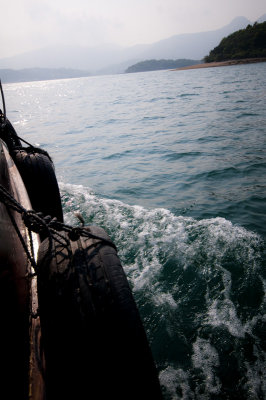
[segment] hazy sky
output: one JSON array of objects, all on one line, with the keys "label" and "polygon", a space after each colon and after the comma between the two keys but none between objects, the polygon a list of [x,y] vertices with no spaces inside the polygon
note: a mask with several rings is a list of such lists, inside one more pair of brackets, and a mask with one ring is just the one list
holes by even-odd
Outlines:
[{"label": "hazy sky", "polygon": [[113,43],[125,46],[144,43],[151,43],[181,33],[190,33],[218,29],[229,23],[235,16],[244,16],[253,22],[262,15],[266,13],[266,0],[125,0],[0,0],[1,11],[0,34],[0,58],[35,49],[58,44],[89,46],[105,43]]}]

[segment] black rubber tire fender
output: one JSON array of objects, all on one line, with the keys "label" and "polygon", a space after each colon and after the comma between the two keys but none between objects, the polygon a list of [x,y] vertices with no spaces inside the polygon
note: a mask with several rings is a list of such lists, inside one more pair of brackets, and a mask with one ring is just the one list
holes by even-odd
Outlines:
[{"label": "black rubber tire fender", "polygon": [[[65,246],[54,240],[52,255],[48,253],[49,242],[47,238],[40,246],[38,258],[38,281],[39,307],[47,371],[47,399],[70,398],[81,399],[85,398],[96,399],[104,399],[111,398],[132,400],[141,399],[162,399],[160,387],[156,369],[143,325],[127,279],[115,249],[106,242],[95,239],[82,237],[77,241]],[[111,240],[105,231],[97,227],[88,227],[88,231],[95,235]],[[62,243],[62,237],[57,239]]]},{"label": "black rubber tire fender", "polygon": [[56,217],[59,221],[63,222],[63,214],[60,193],[53,163],[47,152],[38,152],[33,148],[21,148],[13,150],[12,155],[13,159],[18,169],[23,180],[31,202],[32,208],[37,212],[42,212],[44,216],[49,215],[52,217]]},{"label": "black rubber tire fender", "polygon": [[14,128],[8,119],[7,119],[1,124],[0,129],[0,137],[6,144],[10,152],[15,148],[17,147],[21,147],[21,142]]}]

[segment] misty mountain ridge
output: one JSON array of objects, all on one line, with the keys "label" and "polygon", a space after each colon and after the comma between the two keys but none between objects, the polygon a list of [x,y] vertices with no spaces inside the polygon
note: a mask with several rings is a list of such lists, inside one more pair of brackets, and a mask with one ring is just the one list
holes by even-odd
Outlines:
[{"label": "misty mountain ridge", "polygon": [[[149,59],[188,59],[201,60],[209,53],[211,49],[218,45],[223,38],[240,29],[244,29],[251,21],[244,17],[235,17],[231,23],[217,30],[196,33],[180,34],[161,40],[151,44],[141,44],[125,48],[121,46],[111,44],[94,47],[68,46],[54,46],[32,51],[7,58],[0,59],[0,68],[18,69],[33,68],[65,68],[88,71],[92,74],[122,73],[132,64]],[[261,22],[266,21],[266,13],[256,21]]]}]

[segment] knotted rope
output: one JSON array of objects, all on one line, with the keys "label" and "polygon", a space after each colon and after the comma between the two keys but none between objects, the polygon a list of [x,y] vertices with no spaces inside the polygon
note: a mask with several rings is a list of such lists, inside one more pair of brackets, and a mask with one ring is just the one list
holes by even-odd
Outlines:
[{"label": "knotted rope", "polygon": [[[41,212],[37,212],[33,210],[26,210],[8,191],[4,186],[0,184],[0,201],[6,206],[8,214],[15,229],[21,242],[26,254],[34,269],[36,269],[36,263],[34,259],[34,256],[32,240],[32,232],[39,234],[45,234],[49,241],[48,253],[51,253],[52,249],[52,240],[56,241],[64,246],[68,246],[70,242],[68,241],[76,241],[81,237],[86,237],[98,240],[109,245],[116,250],[118,250],[112,241],[93,234],[84,228],[82,227],[73,227],[63,223],[50,216],[44,216]],[[23,222],[28,230],[31,244],[31,255],[26,244],[21,234],[14,217],[13,216],[11,210],[21,214]],[[62,232],[67,232],[67,237],[59,233]]]}]

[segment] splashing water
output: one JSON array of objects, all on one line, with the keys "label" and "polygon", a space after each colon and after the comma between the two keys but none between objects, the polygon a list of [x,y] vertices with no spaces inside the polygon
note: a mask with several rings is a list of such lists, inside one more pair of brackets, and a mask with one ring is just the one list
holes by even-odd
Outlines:
[{"label": "splashing water", "polygon": [[264,376],[265,352],[263,345],[265,321],[265,281],[263,277],[262,242],[260,236],[221,218],[197,220],[192,218],[175,215],[167,209],[148,209],[138,206],[130,206],[119,201],[100,197],[87,187],[61,184],[66,223],[77,224],[73,211],[80,211],[87,224],[100,225],[106,229],[118,247],[121,260],[135,296],[160,374],[160,380],[166,399],[196,399],[249,398],[260,399],[265,392]]}]

